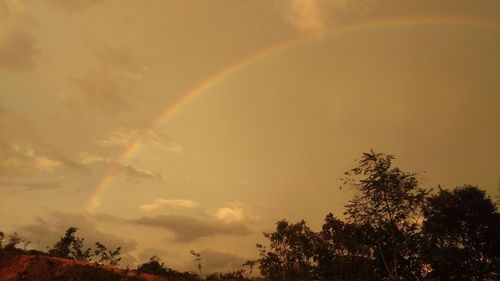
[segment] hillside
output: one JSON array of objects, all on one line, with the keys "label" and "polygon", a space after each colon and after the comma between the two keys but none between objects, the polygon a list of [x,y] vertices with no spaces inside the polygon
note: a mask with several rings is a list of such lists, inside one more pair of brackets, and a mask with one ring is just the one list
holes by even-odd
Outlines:
[{"label": "hillside", "polygon": [[31,255],[21,254],[19,255],[6,255],[0,256],[0,281],[81,281],[93,281],[97,280],[108,281],[164,281],[168,279],[159,276],[103,266],[99,266],[85,261],[80,261],[40,255]]}]

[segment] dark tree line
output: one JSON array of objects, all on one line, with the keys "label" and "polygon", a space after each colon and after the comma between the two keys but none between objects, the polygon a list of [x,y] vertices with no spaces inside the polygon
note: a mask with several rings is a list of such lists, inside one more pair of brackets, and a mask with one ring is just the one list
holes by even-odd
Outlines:
[{"label": "dark tree line", "polygon": [[355,167],[345,173],[343,188],[355,189],[356,195],[346,204],[345,222],[331,214],[327,215],[321,231],[315,233],[302,221],[293,224],[285,220],[277,222],[275,232],[263,234],[269,241],[269,248],[259,244],[260,257],[257,261],[263,276],[272,281],[321,280],[500,280],[500,215],[493,201],[479,187],[467,185],[449,191],[440,188],[436,191],[425,189],[420,186],[414,173],[405,172],[392,165],[393,155],[372,152],[363,154]]}]

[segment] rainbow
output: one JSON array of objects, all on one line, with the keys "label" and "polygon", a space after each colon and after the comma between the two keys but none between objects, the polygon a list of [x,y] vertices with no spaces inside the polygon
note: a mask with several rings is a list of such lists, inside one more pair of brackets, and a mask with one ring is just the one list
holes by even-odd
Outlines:
[{"label": "rainbow", "polygon": [[[198,96],[208,91],[232,75],[256,62],[279,52],[289,47],[297,45],[302,42],[307,42],[312,39],[309,37],[299,37],[277,43],[249,54],[237,60],[226,65],[190,89],[174,102],[167,105],[165,109],[143,131],[121,154],[118,158],[116,163],[105,173],[99,181],[93,194],[85,205],[85,210],[90,211],[99,205],[100,198],[122,166],[139,149],[146,139],[152,135],[163,123],[171,117],[183,107]],[[462,17],[454,17],[436,16],[434,17],[409,17],[369,21],[340,27],[327,33],[324,37],[365,30],[417,26],[461,26],[485,28],[491,28],[496,29],[500,27],[500,22],[474,18]]]}]

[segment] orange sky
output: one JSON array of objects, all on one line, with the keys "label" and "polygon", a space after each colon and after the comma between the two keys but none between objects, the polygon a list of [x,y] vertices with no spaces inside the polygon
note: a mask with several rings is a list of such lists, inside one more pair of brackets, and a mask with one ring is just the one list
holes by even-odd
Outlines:
[{"label": "orange sky", "polygon": [[294,221],[304,218],[316,230],[328,211],[342,217],[343,206],[353,194],[339,189],[341,177],[367,149],[394,154],[401,169],[417,172],[422,185],[429,187],[475,184],[495,195],[500,183],[500,4],[494,0],[470,1],[442,0],[273,0],[247,1],[221,0],[207,1],[113,0],[0,0],[0,228],[20,232],[41,248],[51,244],[69,226],[77,225],[88,242],[98,240],[111,245],[123,245],[125,263],[136,264],[154,254],[163,257],[167,265],[178,269],[195,270],[189,249],[203,252],[206,271],[233,269],[245,259],[256,256],[255,243],[264,241],[261,232],[272,230],[275,221],[284,218]]}]

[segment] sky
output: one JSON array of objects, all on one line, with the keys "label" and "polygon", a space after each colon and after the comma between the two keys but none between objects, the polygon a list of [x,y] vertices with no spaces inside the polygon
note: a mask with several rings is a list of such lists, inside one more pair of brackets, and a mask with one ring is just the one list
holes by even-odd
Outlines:
[{"label": "sky", "polygon": [[170,268],[197,271],[190,250],[201,252],[204,272],[232,270],[258,254],[255,243],[265,243],[262,231],[272,231],[276,221],[286,219],[293,222],[303,219],[316,231],[329,211],[342,218],[345,204],[353,197],[352,190],[339,189],[344,171],[353,167],[363,152],[372,150],[396,155],[395,165],[406,171],[416,172],[421,186],[452,188],[466,184],[477,185],[494,197],[500,186],[500,2],[496,0],[196,0],[0,0],[0,228],[7,232],[17,231],[32,242],[31,247],[46,249],[71,225],[89,242],[100,241],[111,247],[122,246],[123,264],[138,265],[154,254],[160,256]]}]

